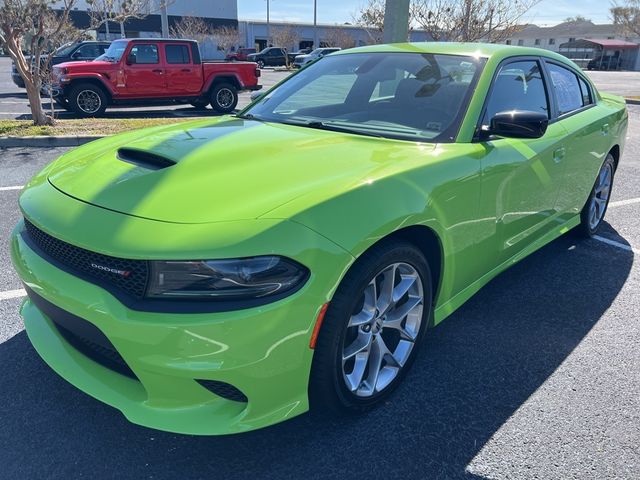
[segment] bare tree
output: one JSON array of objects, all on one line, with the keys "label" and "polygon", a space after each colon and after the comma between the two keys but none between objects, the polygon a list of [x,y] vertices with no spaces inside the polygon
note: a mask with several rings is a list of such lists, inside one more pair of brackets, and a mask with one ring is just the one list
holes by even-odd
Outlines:
[{"label": "bare tree", "polygon": [[240,34],[237,28],[229,26],[223,26],[215,28],[212,32],[212,36],[217,45],[218,49],[223,50],[227,55],[231,50],[231,49],[239,44],[241,39]]},{"label": "bare tree", "polygon": [[338,47],[342,49],[346,49],[350,48],[355,47],[356,42],[353,36],[346,30],[344,28],[334,27],[327,32],[324,38],[324,42],[326,46],[333,47]]},{"label": "bare tree", "polygon": [[[33,120],[35,125],[53,125],[53,118],[45,113],[40,95],[43,79],[47,78],[51,56],[58,46],[77,33],[71,30],[68,16],[71,9],[75,5],[75,0],[64,0],[64,7],[61,12],[53,12],[50,8],[50,2],[46,0],[5,0],[0,6],[0,42],[15,64],[18,72],[24,80]],[[24,53],[25,49],[30,52],[31,57],[27,58]]]},{"label": "bare tree", "polygon": [[452,41],[475,42],[479,41],[500,42],[510,37],[522,28],[521,18],[541,0],[520,0],[516,1],[506,0],[415,0],[413,5],[414,19],[417,25],[427,31],[434,39]]},{"label": "bare tree", "polygon": [[365,30],[369,38],[369,43],[375,44],[382,43],[384,22],[385,0],[368,0],[368,3],[362,7],[352,16],[354,23]]},{"label": "bare tree", "polygon": [[201,17],[183,17],[170,28],[170,36],[174,38],[183,39],[191,39],[196,40],[201,43],[206,39],[212,35],[212,30],[209,24],[207,24]]},{"label": "bare tree", "polygon": [[120,24],[121,35],[124,39],[125,34],[124,29],[124,24],[128,19],[135,18],[143,18],[151,12],[151,6],[152,0],[86,0],[89,10],[90,23],[92,28],[96,29],[105,24],[107,32],[107,37],[109,37],[109,23],[116,23]]},{"label": "bare tree", "polygon": [[626,0],[623,4],[613,2],[610,11],[614,24],[620,33],[626,36],[640,36],[640,0]]},{"label": "bare tree", "polygon": [[[296,29],[289,25],[279,26],[271,29],[271,42],[274,46],[282,48],[286,50],[298,44],[300,40],[301,36],[300,32]],[[285,55],[286,68],[290,68],[289,56]]]}]

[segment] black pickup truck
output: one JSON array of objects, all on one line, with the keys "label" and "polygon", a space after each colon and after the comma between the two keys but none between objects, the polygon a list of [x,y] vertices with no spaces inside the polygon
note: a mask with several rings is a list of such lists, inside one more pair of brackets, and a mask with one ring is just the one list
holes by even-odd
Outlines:
[{"label": "black pickup truck", "polygon": [[[68,43],[57,49],[51,59],[51,65],[56,65],[64,62],[73,61],[88,61],[93,60],[104,53],[108,48],[111,42],[97,41],[84,41],[82,42]],[[20,88],[25,88],[24,82],[17,70],[16,66],[12,62],[12,69],[11,74],[13,82]],[[44,60],[45,55],[41,56]]]}]

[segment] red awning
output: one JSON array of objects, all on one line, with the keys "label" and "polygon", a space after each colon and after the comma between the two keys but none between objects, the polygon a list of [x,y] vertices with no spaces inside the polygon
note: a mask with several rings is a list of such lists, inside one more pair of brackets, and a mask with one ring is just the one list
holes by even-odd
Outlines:
[{"label": "red awning", "polygon": [[635,43],[621,40],[611,39],[584,39],[584,41],[601,46],[608,49],[627,49],[638,48],[639,45]]}]

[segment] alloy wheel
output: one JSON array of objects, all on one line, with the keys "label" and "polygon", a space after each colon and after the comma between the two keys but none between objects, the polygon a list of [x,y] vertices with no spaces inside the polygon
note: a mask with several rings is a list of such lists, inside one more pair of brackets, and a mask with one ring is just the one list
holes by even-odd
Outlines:
[{"label": "alloy wheel", "polygon": [[595,230],[604,217],[611,191],[611,187],[613,175],[613,166],[609,163],[606,162],[599,174],[589,208],[589,227],[593,230]]},{"label": "alloy wheel", "polygon": [[395,263],[386,267],[373,277],[365,289],[356,309],[350,317],[342,351],[342,373],[346,388],[358,397],[371,397],[387,388],[398,375],[410,356],[419,334],[423,316],[424,298],[423,282],[417,270],[408,263]]},{"label": "alloy wheel", "polygon": [[102,105],[102,101],[99,94],[92,90],[82,90],[77,97],[77,104],[79,109],[83,112],[89,114],[95,113],[100,110]]},{"label": "alloy wheel", "polygon": [[234,93],[230,89],[226,88],[221,88],[216,95],[216,101],[219,106],[223,108],[228,108],[233,105],[234,99]]}]

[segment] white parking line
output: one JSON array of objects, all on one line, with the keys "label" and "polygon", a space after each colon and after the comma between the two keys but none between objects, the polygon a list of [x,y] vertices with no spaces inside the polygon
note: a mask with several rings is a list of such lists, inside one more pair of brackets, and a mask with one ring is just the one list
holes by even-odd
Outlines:
[{"label": "white parking line", "polygon": [[610,202],[608,207],[616,207],[634,204],[636,203],[640,203],[640,198],[632,198],[632,199]]},{"label": "white parking line", "polygon": [[21,185],[19,186],[14,186],[0,187],[0,191],[20,190],[25,186]]},{"label": "white parking line", "polygon": [[640,254],[640,250],[632,247],[628,245],[612,240],[598,235],[596,235],[592,238],[601,242],[624,250],[633,252],[635,254]]},{"label": "white parking line", "polygon": [[5,300],[22,297],[26,295],[26,291],[23,289],[19,289],[15,290],[11,290],[2,292],[0,292],[0,300]]}]

